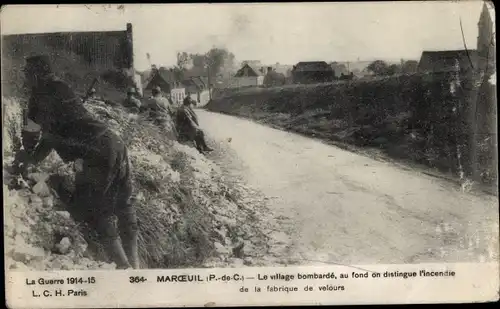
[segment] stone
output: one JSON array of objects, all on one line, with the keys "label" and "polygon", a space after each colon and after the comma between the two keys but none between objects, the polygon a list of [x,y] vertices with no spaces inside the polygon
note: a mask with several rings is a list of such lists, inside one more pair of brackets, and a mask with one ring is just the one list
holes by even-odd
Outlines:
[{"label": "stone", "polygon": [[85,253],[88,247],[88,244],[86,242],[82,242],[77,245],[77,249],[78,253],[82,254]]},{"label": "stone", "polygon": [[227,255],[231,252],[225,246],[218,242],[215,242],[214,245],[216,252],[220,255]]},{"label": "stone", "polygon": [[29,270],[29,267],[25,264],[21,262],[17,262],[15,261],[14,263],[10,264],[9,269],[12,270],[22,270],[24,271]]},{"label": "stone", "polygon": [[250,257],[245,257],[243,261],[244,265],[249,266],[253,265],[254,262],[252,258]]},{"label": "stone", "polygon": [[56,214],[66,220],[69,220],[71,217],[70,213],[67,211],[56,211]]},{"label": "stone", "polygon": [[16,247],[13,253],[12,254],[12,258],[15,260],[26,264],[30,261],[35,260],[41,260],[45,257],[45,253],[43,249],[38,247],[34,247],[30,245],[25,243],[21,245],[21,244],[16,243]]},{"label": "stone", "polygon": [[30,204],[32,204],[34,206],[42,205],[43,203],[43,201],[41,197],[37,195],[32,194],[31,196],[30,194],[29,200]]},{"label": "stone", "polygon": [[46,197],[51,195],[51,191],[49,187],[45,181],[40,181],[32,189],[34,193],[41,197]]},{"label": "stone", "polygon": [[43,206],[46,208],[53,208],[54,204],[54,198],[52,196],[48,196],[43,199]]},{"label": "stone", "polygon": [[230,267],[235,267],[233,268],[242,267],[244,266],[244,261],[242,259],[238,258],[231,258],[227,260],[230,265]]},{"label": "stone", "polygon": [[68,237],[64,237],[56,246],[56,247],[61,254],[65,254],[68,253],[70,248],[72,244],[69,238]]},{"label": "stone", "polygon": [[48,180],[49,176],[49,174],[41,172],[42,173],[36,172],[34,173],[29,173],[26,178],[34,182],[34,183],[45,182]]}]

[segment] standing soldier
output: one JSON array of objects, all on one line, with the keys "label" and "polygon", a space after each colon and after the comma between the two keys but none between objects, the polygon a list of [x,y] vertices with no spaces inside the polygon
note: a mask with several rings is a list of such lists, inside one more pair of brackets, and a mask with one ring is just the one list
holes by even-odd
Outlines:
[{"label": "standing soldier", "polygon": [[[26,79],[31,88],[31,96],[28,107],[28,118],[41,126],[42,138],[30,155],[27,163],[38,164],[54,149],[65,162],[82,160],[82,167],[76,178],[75,191],[72,197],[72,205],[75,209],[75,220],[87,222],[98,233],[109,255],[119,268],[139,268],[139,261],[137,244],[138,238],[138,230],[136,214],[130,200],[132,190],[127,149],[123,141],[104,124],[94,119],[82,104],[68,84],[53,75],[48,57],[44,56],[35,56],[27,59],[25,70]],[[119,236],[112,219],[114,214],[118,217]]]}]

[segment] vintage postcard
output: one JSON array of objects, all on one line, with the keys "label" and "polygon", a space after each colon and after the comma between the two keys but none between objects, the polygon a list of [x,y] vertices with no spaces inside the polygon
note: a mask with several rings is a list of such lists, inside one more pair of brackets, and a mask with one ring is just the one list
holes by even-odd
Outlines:
[{"label": "vintage postcard", "polygon": [[492,2],[474,1],[377,2],[299,3],[9,5],[1,7],[2,124],[5,267],[7,305],[12,308],[57,308],[389,304],[488,302],[499,299],[499,231],[495,16]]}]

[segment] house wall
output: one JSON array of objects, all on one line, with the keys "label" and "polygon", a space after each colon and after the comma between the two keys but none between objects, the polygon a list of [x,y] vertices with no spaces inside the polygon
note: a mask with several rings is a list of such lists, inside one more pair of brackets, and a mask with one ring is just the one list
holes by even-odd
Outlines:
[{"label": "house wall", "polygon": [[71,52],[83,57],[87,65],[91,68],[107,69],[124,68],[129,69],[133,67],[133,58],[132,45],[130,41],[132,29],[130,24],[127,24],[127,30],[121,31],[85,32],[69,32],[26,34],[2,35],[2,56],[4,59],[15,58],[24,58],[45,51],[47,46],[53,50],[63,50]]},{"label": "house wall", "polygon": [[174,103],[178,104],[182,104],[183,101],[186,96],[186,93],[185,88],[175,88],[170,91],[171,98]]},{"label": "house wall", "polygon": [[171,86],[167,83],[161,78],[160,79],[159,75],[155,75],[150,81],[145,88],[145,90],[151,91],[154,87],[160,87],[163,92],[166,93],[170,93],[171,91]]},{"label": "house wall", "polygon": [[301,83],[305,84],[316,83],[330,82],[334,79],[334,75],[333,71],[331,72],[325,72],[321,71],[315,72],[311,72],[307,71],[309,72],[293,72],[293,82],[296,83]]},{"label": "house wall", "polygon": [[251,86],[255,86],[262,85],[264,80],[264,76],[258,76],[256,77],[236,77],[232,79],[229,86],[232,88],[246,87]]},{"label": "house wall", "polygon": [[17,85],[22,84],[24,77],[21,71],[25,64],[25,58],[39,54],[46,54],[50,59],[56,74],[67,81],[78,91],[83,91],[96,78],[101,77],[103,73],[114,71],[120,71],[126,74],[129,78],[134,79],[132,30],[131,24],[127,24],[127,29],[122,31],[82,32],[67,32],[22,34],[2,35],[2,74],[12,76],[10,79],[2,79],[2,88],[7,89],[6,95],[19,95],[21,90]]},{"label": "house wall", "polygon": [[203,90],[203,91],[199,93],[199,97],[200,101],[198,103],[198,94],[190,94],[191,99],[192,99],[196,102],[198,106],[203,106],[207,104],[209,102],[210,98],[209,91],[207,90]]}]

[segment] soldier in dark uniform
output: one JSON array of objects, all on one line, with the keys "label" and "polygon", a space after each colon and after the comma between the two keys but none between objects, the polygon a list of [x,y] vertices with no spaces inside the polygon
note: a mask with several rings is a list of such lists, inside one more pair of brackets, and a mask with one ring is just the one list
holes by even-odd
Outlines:
[{"label": "soldier in dark uniform", "polygon": [[[82,170],[77,174],[75,188],[71,204],[75,209],[75,220],[85,222],[98,233],[109,255],[119,268],[139,268],[139,261],[137,244],[138,230],[136,214],[130,200],[132,192],[130,169],[127,148],[121,138],[107,128],[105,124],[98,121],[87,111],[68,84],[53,75],[48,57],[44,56],[35,56],[27,59],[25,74],[28,83],[31,88],[31,96],[28,107],[28,118],[41,127],[42,137],[35,149],[30,154],[29,163],[36,164],[44,160],[53,149],[66,162],[82,160]],[[116,230],[113,220],[113,215],[117,215],[119,232]]]},{"label": "soldier in dark uniform", "polygon": [[136,92],[134,88],[130,88],[127,92],[127,98],[123,101],[123,106],[130,110],[133,113],[139,113],[140,110],[142,105],[140,101],[140,100],[135,97]]},{"label": "soldier in dark uniform", "polygon": [[192,100],[188,95],[184,100],[182,106],[178,109],[176,117],[177,131],[179,135],[179,141],[194,141],[195,145],[197,149],[200,153],[213,151],[213,149],[208,146],[205,140],[204,132],[199,126],[198,118],[191,106]]}]

